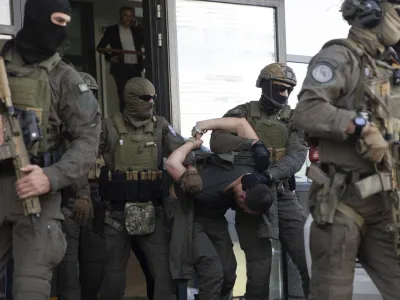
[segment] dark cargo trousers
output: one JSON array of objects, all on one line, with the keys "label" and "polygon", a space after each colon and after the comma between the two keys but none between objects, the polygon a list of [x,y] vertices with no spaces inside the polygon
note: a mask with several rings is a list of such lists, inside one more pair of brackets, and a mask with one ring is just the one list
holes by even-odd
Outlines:
[{"label": "dark cargo trousers", "polygon": [[385,199],[378,194],[364,199],[359,199],[351,186],[344,196],[342,201],[350,206],[364,218],[364,224],[362,230],[348,217],[337,211],[335,217],[334,224],[323,227],[318,227],[314,221],[310,229],[310,246],[312,261],[312,271],[309,300],[352,300],[353,283],[356,261],[357,257],[379,290],[384,300],[400,300],[400,259],[395,255],[393,237],[388,231],[388,225],[392,223],[391,211]]},{"label": "dark cargo trousers", "polygon": [[[246,292],[245,296],[246,300],[269,300],[269,288],[272,258],[270,238],[259,238],[258,233],[259,224],[263,221],[261,215],[251,215],[246,213],[241,209],[237,207],[236,212],[235,225],[241,248],[245,253],[246,258],[247,278]],[[309,281],[304,246],[304,233],[303,229],[306,221],[306,215],[302,207],[298,202],[296,195],[292,192],[288,190],[282,190],[278,192],[278,199],[277,204],[278,208],[279,228],[279,238],[281,243],[298,269],[302,278],[304,292],[307,296]]]},{"label": "dark cargo trousers", "polygon": [[[130,256],[131,246],[131,239],[136,239],[147,258],[148,264],[155,282],[154,300],[175,300],[175,291],[172,282],[169,265],[169,244],[168,235],[165,230],[162,217],[156,216],[156,222],[155,231],[150,235],[131,237],[125,230],[120,232],[111,227],[106,225],[104,229],[104,233],[106,244],[106,262],[103,280],[100,295],[100,300],[122,300],[125,292],[127,264]],[[124,211],[113,211],[110,216],[118,222],[124,224]]]},{"label": "dark cargo trousers", "polygon": [[16,177],[0,178],[0,278],[3,278],[11,255],[14,260],[13,283],[13,300],[50,300],[52,271],[63,259],[66,248],[66,243],[64,235],[61,229],[60,221],[63,217],[60,211],[61,197],[59,194],[49,194],[40,198],[42,208],[42,212],[39,220],[37,220],[36,230],[33,229],[30,218],[23,215],[23,209],[20,201],[17,197],[15,189]]},{"label": "dark cargo trousers", "polygon": [[59,296],[58,300],[91,300],[98,299],[98,295],[101,285],[103,276],[105,259],[105,243],[104,238],[99,235],[94,234],[91,230],[86,227],[78,227],[72,219],[66,217],[63,223],[63,230],[65,234],[67,242],[67,249],[63,260],[57,268],[57,272],[58,286],[57,291]]},{"label": "dark cargo trousers", "polygon": [[224,216],[212,219],[206,218],[196,218],[193,227],[193,242],[192,247],[195,270],[198,276],[199,293],[198,296],[200,300],[219,300],[231,292],[235,284],[236,278],[236,269],[237,265],[235,256],[233,250],[233,244],[229,234],[227,221]]}]

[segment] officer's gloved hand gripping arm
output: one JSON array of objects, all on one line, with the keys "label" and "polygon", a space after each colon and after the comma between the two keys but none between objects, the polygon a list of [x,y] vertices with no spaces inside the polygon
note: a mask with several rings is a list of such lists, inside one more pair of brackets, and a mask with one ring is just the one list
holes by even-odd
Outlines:
[{"label": "officer's gloved hand gripping arm", "polygon": [[101,117],[98,103],[92,92],[80,92],[79,85],[85,83],[75,70],[71,70],[64,77],[61,84],[61,100],[59,104],[59,109],[62,113],[57,114],[63,117],[62,121],[67,125],[68,130],[72,137],[72,142],[59,162],[49,167],[43,169],[50,181],[51,185],[51,190],[54,192],[71,185],[87,174],[90,168],[94,165],[97,154],[101,122]]},{"label": "officer's gloved hand gripping arm", "polygon": [[269,167],[268,173],[273,181],[285,180],[296,174],[300,170],[304,163],[306,159],[308,148],[307,142],[306,142],[303,131],[299,130],[294,130],[292,127],[288,141],[285,154],[281,159]]}]

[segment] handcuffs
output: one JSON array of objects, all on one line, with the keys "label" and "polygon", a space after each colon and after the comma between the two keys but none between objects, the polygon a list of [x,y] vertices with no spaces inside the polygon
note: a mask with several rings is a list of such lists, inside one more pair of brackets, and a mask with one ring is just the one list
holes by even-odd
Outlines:
[{"label": "handcuffs", "polygon": [[204,135],[207,131],[208,130],[201,130],[197,124],[192,128],[191,134],[192,136],[185,141],[193,143],[193,149],[195,149],[196,145],[196,134]]},{"label": "handcuffs", "polygon": [[192,137],[196,137],[196,134],[200,134],[202,135],[206,133],[208,131],[206,130],[202,130],[198,127],[197,123],[192,129],[192,133],[191,131]]}]

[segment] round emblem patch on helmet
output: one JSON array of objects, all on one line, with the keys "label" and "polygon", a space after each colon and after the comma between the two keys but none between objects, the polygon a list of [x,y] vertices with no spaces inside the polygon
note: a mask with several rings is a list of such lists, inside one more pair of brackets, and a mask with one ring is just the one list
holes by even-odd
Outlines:
[{"label": "round emblem patch on helmet", "polygon": [[324,65],[323,64],[316,66],[312,71],[312,76],[315,81],[322,83],[326,83],[332,80],[334,74],[332,68],[327,65]]}]

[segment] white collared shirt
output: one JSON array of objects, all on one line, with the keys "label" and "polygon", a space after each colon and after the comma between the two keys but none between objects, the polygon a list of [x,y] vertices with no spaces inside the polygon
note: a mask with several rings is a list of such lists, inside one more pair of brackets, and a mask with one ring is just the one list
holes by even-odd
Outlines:
[{"label": "white collared shirt", "polygon": [[[131,29],[130,28],[126,28],[120,25],[119,26],[119,30],[120,38],[123,50],[136,51],[136,50]],[[138,63],[138,59],[136,54],[124,54],[124,63],[127,64],[136,64]]]}]

